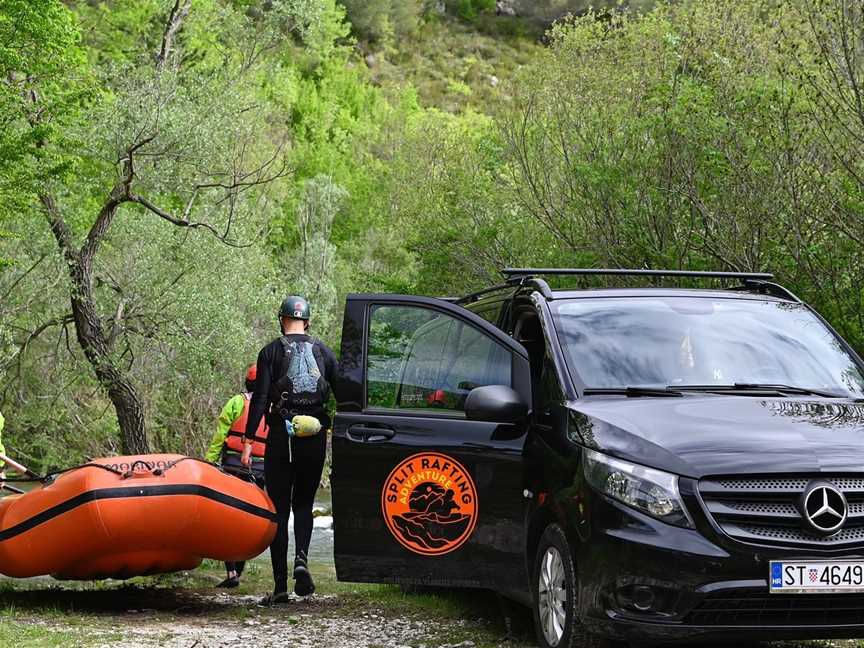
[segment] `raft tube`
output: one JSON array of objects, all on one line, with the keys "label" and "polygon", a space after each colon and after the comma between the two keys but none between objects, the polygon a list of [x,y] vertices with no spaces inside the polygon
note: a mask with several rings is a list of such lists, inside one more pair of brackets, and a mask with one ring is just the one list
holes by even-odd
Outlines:
[{"label": "raft tube", "polygon": [[221,561],[246,561],[265,551],[275,535],[275,508],[263,490],[200,460],[175,455],[163,454],[95,459],[88,464],[66,471],[30,492],[0,499],[0,573],[16,578],[50,574],[58,579],[91,580],[107,578],[125,579],[135,576],[195,569],[205,557]]}]

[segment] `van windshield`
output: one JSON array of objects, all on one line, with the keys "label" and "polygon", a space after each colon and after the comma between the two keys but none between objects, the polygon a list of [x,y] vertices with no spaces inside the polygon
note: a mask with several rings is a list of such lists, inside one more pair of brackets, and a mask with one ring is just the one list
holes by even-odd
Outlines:
[{"label": "van windshield", "polygon": [[588,388],[707,386],[726,386],[740,384],[781,385],[824,391],[857,398],[864,396],[864,376],[836,336],[804,305],[763,300],[690,297],[614,297],[554,302],[557,332],[571,372],[578,375]]}]

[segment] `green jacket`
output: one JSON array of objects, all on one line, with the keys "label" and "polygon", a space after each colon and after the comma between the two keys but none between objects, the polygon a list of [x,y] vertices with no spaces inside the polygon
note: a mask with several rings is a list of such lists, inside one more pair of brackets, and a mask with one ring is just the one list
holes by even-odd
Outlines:
[{"label": "green jacket", "polygon": [[217,463],[221,460],[222,450],[231,427],[243,413],[245,399],[243,394],[237,394],[228,401],[222,410],[219,417],[216,431],[212,438],[209,448],[205,456],[206,460],[213,463]]},{"label": "green jacket", "polygon": [[[0,411],[0,453],[5,455],[6,453],[5,447],[3,446],[2,439],[2,433],[5,423],[5,419]],[[0,470],[4,467],[5,463],[2,461],[0,461]]]}]

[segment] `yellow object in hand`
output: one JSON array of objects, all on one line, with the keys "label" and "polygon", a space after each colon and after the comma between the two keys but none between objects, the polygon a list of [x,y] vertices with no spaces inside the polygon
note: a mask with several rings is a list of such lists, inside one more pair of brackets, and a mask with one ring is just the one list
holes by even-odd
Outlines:
[{"label": "yellow object in hand", "polygon": [[295,415],[292,420],[292,424],[295,436],[300,437],[308,437],[313,436],[319,433],[322,427],[321,423],[316,417],[305,415]]}]

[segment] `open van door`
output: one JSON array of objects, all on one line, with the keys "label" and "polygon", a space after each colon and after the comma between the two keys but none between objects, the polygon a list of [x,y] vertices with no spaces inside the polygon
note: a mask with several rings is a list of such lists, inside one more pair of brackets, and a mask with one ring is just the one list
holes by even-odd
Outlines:
[{"label": "open van door", "polygon": [[531,404],[529,359],[524,348],[497,328],[462,307],[438,299],[396,295],[352,295],[347,298],[342,337],[342,376],[333,433],[332,489],[337,577],[343,581],[487,587],[499,590],[524,590],[529,582],[525,561],[525,514],[523,454]]}]

